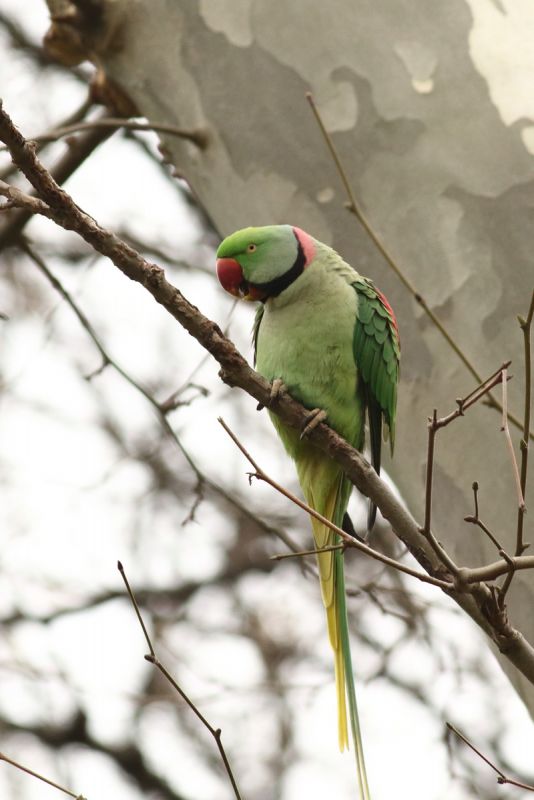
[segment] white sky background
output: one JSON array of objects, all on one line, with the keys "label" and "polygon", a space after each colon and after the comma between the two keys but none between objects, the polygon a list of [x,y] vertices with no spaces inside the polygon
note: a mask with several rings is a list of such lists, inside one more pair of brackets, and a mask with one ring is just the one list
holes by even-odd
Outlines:
[{"label": "white sky background", "polygon": [[[133,585],[171,586],[186,579],[207,579],[216,572],[227,532],[206,506],[200,507],[197,523],[182,528],[174,507],[152,509],[145,470],[121,456],[99,430],[100,394],[133,440],[158,426],[146,402],[108,369],[92,382],[94,398],[80,377],[99,366],[99,355],[67,307],[50,291],[47,320],[13,317],[1,330],[0,374],[9,391],[0,408],[1,551],[0,556],[0,612],[19,608],[38,615],[102,590],[122,588],[115,561],[121,557]],[[89,613],[65,616],[47,628],[29,623],[9,643],[50,676],[43,684],[7,665],[8,649],[0,640],[0,709],[17,722],[64,718],[73,702],[61,676],[67,675],[96,732],[109,741],[120,741],[131,722],[131,699],[148,667],[142,658],[145,648],[129,606],[117,600]],[[145,293],[102,259],[83,273],[51,258],[49,263],[82,306],[117,361],[146,385],[164,379],[169,394],[183,377],[198,364],[204,352]],[[191,213],[155,167],[132,145],[116,137],[102,146],[67,184],[77,202],[106,227],[127,226],[139,236],[185,254],[201,253],[202,266],[212,269],[212,252],[194,247],[198,236]],[[468,800],[459,782],[451,782],[441,727],[423,707],[379,679],[359,690],[368,766],[374,800],[405,796],[413,800]],[[234,694],[245,695],[261,677],[261,665],[247,641],[197,631],[194,618],[183,624],[164,658],[169,665],[181,650],[195,653],[181,675],[187,690],[240,754],[235,772],[251,770],[259,727],[266,743],[269,735],[269,711],[254,700],[248,718],[236,717],[227,693],[220,694],[217,679]],[[231,487],[235,478],[243,495],[258,511],[275,501],[267,487],[247,488],[243,462],[215,421],[221,412],[281,481],[293,482],[292,467],[282,455],[265,415],[258,415],[254,432],[239,426],[248,401],[233,392],[230,404],[209,360],[194,379],[211,387],[212,395],[179,412],[174,419],[182,440],[208,475]],[[471,42],[474,59],[506,124],[534,115],[534,5],[528,0],[501,2],[505,15],[492,0],[469,0],[475,21]],[[292,698],[300,715],[299,744],[303,757],[290,772],[281,800],[355,797],[352,757],[337,752],[334,687],[313,666],[287,678],[296,686]],[[28,137],[54,125],[84,100],[84,87],[47,74],[45,83],[19,55],[9,59],[0,44],[0,90],[7,110]],[[226,784],[208,774],[172,717],[154,706],[144,723],[152,757],[172,776],[174,763],[181,764],[176,786],[198,800],[230,797]],[[297,625],[303,640],[315,636],[326,665],[330,659],[325,631],[307,616],[307,604],[318,589],[281,568],[243,588],[274,626]],[[137,798],[118,778],[104,759],[74,751],[57,774],[41,749],[22,736],[13,756],[84,793],[89,800]],[[474,737],[493,724],[487,698],[473,682],[461,685],[445,669],[435,676],[431,691],[436,704]],[[492,659],[494,697],[508,718],[507,757],[520,769],[531,769],[534,735],[530,719]],[[207,315],[224,325],[232,308],[211,276],[194,273],[183,279],[180,288]],[[437,609],[430,615],[468,659],[475,659],[480,647],[479,634],[462,618]],[[60,795],[27,777],[15,776],[0,764],[0,797],[33,800]],[[47,28],[46,4],[0,0],[0,10],[14,14],[38,40]],[[403,677],[422,677],[436,665],[401,645],[395,656],[395,667]],[[239,308],[233,313],[230,334],[242,352],[249,353],[250,310]],[[213,627],[230,612],[219,594],[204,608],[192,609],[201,621],[208,613]],[[67,241],[70,236],[39,219],[27,229],[37,240]],[[369,612],[368,624],[396,639],[395,620]],[[364,677],[373,671],[373,653],[354,653],[357,674]],[[435,600],[435,594],[413,582],[414,593]],[[29,265],[21,277],[45,285]],[[502,789],[502,797],[522,798],[520,790]],[[0,296],[0,311],[17,303]]]}]

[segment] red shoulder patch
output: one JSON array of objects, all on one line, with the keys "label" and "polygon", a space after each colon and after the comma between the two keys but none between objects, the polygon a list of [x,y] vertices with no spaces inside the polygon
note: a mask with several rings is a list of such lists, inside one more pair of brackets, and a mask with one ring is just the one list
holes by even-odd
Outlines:
[{"label": "red shoulder patch", "polygon": [[375,287],[376,294],[382,304],[388,312],[391,318],[392,323],[396,332],[398,342],[400,347],[400,336],[399,332],[398,325],[395,314],[385,295],[381,292]]}]

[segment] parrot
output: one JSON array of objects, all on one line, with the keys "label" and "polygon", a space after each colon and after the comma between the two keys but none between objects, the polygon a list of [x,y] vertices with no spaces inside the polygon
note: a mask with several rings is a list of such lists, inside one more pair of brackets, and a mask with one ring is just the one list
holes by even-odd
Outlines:
[{"label": "parrot", "polygon": [[[285,224],[242,228],[224,239],[216,252],[216,273],[222,288],[235,297],[259,303],[253,328],[253,340],[256,370],[272,385],[272,397],[285,390],[309,410],[306,426],[301,432],[283,423],[275,413],[268,412],[287,453],[294,460],[301,489],[309,506],[353,536],[357,535],[346,511],[352,487],[339,465],[308,441],[306,434],[323,420],[360,452],[365,446],[365,427],[368,420],[371,459],[376,472],[380,472],[382,439],[389,440],[392,455],[394,446],[400,343],[397,321],[389,302],[369,279],[358,274],[336,251],[296,226]],[[320,551],[339,542],[340,537],[315,518],[310,516],[317,558],[322,600],[326,611],[328,634],[333,653],[338,713],[338,735],[340,751],[349,747],[349,720],[355,754],[361,800],[370,799],[355,692],[346,604],[343,549]],[[375,521],[376,507],[370,502],[367,526],[369,534]]]}]

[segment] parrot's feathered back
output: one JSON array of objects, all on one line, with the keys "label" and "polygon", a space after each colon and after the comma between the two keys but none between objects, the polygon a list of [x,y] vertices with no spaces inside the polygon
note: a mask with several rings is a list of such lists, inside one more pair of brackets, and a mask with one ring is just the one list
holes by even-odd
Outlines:
[{"label": "parrot's feathered back", "polygon": [[[222,286],[236,297],[260,301],[254,328],[254,344],[257,369],[268,381],[280,380],[292,396],[311,410],[323,409],[329,425],[360,451],[364,446],[366,417],[369,423],[371,458],[376,471],[380,471],[382,433],[388,436],[393,453],[400,348],[397,324],[391,306],[370,280],[361,276],[333,250],[300,229],[286,224],[240,230],[225,239],[217,251],[217,273]],[[346,700],[348,703],[359,777],[360,797],[369,799],[354,687],[346,610],[342,550],[317,553],[322,597],[326,609],[329,637],[334,652],[338,707],[340,749],[348,745]],[[346,511],[352,486],[338,465],[271,414],[271,418],[289,454],[295,461],[302,489],[309,505],[351,534]],[[337,544],[337,535],[312,517],[314,539],[317,550]],[[367,530],[371,531],[376,509],[371,503]]]}]

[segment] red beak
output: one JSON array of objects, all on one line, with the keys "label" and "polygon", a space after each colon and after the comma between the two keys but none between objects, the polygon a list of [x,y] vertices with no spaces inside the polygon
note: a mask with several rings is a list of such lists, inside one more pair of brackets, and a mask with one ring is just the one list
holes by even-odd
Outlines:
[{"label": "red beak", "polygon": [[247,300],[260,300],[265,296],[263,292],[248,284],[244,277],[242,269],[237,260],[230,258],[218,258],[216,264],[217,274],[219,281],[224,289],[231,294],[236,297]]},{"label": "red beak", "polygon": [[242,296],[245,282],[242,270],[240,265],[235,259],[229,258],[218,258],[216,264],[217,274],[219,281],[224,289],[231,294],[237,297]]}]

